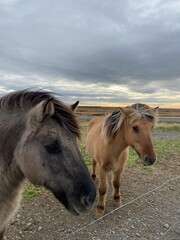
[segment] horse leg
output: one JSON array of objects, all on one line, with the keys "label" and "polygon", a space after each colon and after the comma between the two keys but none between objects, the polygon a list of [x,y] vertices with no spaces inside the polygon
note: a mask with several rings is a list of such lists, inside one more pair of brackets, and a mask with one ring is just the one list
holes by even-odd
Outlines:
[{"label": "horse leg", "polygon": [[97,162],[93,159],[92,164],[92,175],[91,175],[93,180],[97,179],[96,178],[96,166]]},{"label": "horse leg", "polygon": [[118,206],[122,205],[120,190],[120,183],[121,177],[125,166],[125,162],[126,163],[128,159],[129,151],[127,148],[125,151],[123,151],[118,160],[119,162],[119,168],[115,171],[113,171],[113,188],[114,192],[113,195],[116,205]]},{"label": "horse leg", "polygon": [[96,212],[96,216],[99,217],[103,215],[104,215],[105,209],[106,192],[107,186],[107,173],[105,169],[101,168],[99,170],[99,196],[97,206]]},{"label": "horse leg", "polygon": [[118,169],[117,171],[113,171],[113,197],[117,206],[119,206],[123,203],[121,201],[120,188],[120,178],[122,171],[122,169]]}]

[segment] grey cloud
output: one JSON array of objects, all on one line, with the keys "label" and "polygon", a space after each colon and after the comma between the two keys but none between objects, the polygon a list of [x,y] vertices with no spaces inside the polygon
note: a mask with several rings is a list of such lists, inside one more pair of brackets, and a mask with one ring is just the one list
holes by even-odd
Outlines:
[{"label": "grey cloud", "polygon": [[179,45],[180,33],[180,15],[178,9],[178,1],[154,2],[154,6],[147,2],[137,1],[121,1],[115,0],[110,2],[100,1],[85,1],[81,0],[75,1],[70,0],[68,1],[22,1],[20,0],[11,5],[1,3],[0,8],[0,69],[6,72],[18,74],[25,76],[29,79],[29,75],[36,75],[43,76],[45,80],[61,78],[89,83],[97,83],[104,84],[108,87],[111,84],[125,85],[131,90],[140,93],[148,93],[154,95],[157,91],[157,86],[175,91],[180,87],[180,70],[179,66],[180,58],[180,49]]}]

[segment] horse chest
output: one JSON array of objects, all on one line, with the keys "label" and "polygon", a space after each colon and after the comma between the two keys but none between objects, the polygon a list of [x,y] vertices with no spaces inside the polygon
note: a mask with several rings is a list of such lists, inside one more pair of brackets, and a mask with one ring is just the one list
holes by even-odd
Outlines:
[{"label": "horse chest", "polygon": [[103,166],[107,171],[114,171],[119,168],[119,163],[118,158],[111,156],[107,157],[106,156],[103,160],[102,158]]}]

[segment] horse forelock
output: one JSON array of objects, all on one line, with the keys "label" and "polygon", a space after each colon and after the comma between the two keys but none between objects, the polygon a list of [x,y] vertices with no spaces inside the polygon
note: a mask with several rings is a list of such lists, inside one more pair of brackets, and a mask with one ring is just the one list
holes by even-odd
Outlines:
[{"label": "horse forelock", "polygon": [[59,124],[63,125],[79,138],[80,138],[80,131],[78,123],[76,118],[71,109],[62,102],[57,99],[57,98],[53,96],[53,93],[51,93],[44,91],[31,91],[26,90],[22,91],[18,91],[10,93],[0,98],[0,111],[9,113],[10,112],[16,113],[27,112],[38,104],[42,101],[50,99],[54,99],[53,100],[55,111],[53,117]]},{"label": "horse forelock", "polygon": [[128,119],[130,122],[131,123],[134,121],[142,118],[150,122],[154,125],[158,122],[158,115],[156,111],[155,111],[147,105],[139,103],[137,103],[130,106],[126,107],[129,111],[129,114],[127,115],[122,111],[124,110],[119,109],[105,116],[102,127],[106,134],[106,136],[110,137],[114,137],[118,131],[121,127],[125,119]]},{"label": "horse forelock", "polygon": [[119,110],[117,110],[106,116],[105,116],[103,124],[103,129],[108,137],[114,137],[118,131],[121,127],[123,123],[125,118],[125,115],[121,110],[120,108]]},{"label": "horse forelock", "polygon": [[129,115],[130,122],[132,123],[132,122],[141,118],[143,118],[148,121],[152,122],[154,126],[158,121],[158,114],[151,108],[147,105],[145,104],[138,103],[131,105],[129,108],[132,110],[130,114]]}]

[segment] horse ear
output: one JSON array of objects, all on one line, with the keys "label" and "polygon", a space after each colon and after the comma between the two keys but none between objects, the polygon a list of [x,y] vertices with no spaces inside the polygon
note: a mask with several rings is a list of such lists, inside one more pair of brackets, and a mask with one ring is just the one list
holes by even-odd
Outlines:
[{"label": "horse ear", "polygon": [[154,108],[154,110],[157,114],[159,107],[159,106],[158,106]]},{"label": "horse ear", "polygon": [[30,113],[30,120],[31,124],[35,124],[36,125],[45,121],[49,119],[54,113],[54,109],[53,98],[52,98],[42,101],[33,108]]},{"label": "horse ear", "polygon": [[126,115],[127,115],[131,112],[130,111],[128,107],[119,107],[119,108],[121,111],[122,112]]},{"label": "horse ear", "polygon": [[49,99],[44,101],[42,108],[42,122],[45,121],[54,115],[54,111],[55,111],[54,109],[53,98],[51,98]]},{"label": "horse ear", "polygon": [[76,112],[74,111],[76,111],[78,107],[79,101],[78,101],[73,104],[71,106],[72,111]]}]

